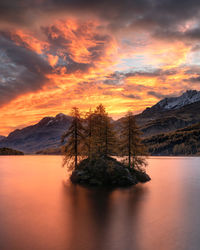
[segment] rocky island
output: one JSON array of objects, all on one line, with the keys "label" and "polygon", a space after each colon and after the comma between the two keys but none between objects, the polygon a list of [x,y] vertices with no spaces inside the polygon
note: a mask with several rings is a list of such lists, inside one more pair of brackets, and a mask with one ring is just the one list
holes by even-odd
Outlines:
[{"label": "rocky island", "polygon": [[78,184],[90,186],[105,186],[122,187],[134,185],[140,182],[143,183],[151,180],[151,178],[143,171],[136,170],[128,167],[124,164],[111,157],[107,157],[105,158],[104,157],[97,159],[85,159],[80,162],[75,170],[74,169],[70,178],[73,183]]},{"label": "rocky island", "polygon": [[[145,182],[150,181],[150,177],[145,173],[146,159],[145,160],[146,151],[145,146],[141,143],[140,132],[136,124],[134,115],[130,112],[128,112],[121,125],[120,133],[117,134],[113,126],[112,121],[106,112],[104,107],[100,104],[93,112],[89,111],[85,119],[82,119],[78,108],[74,107],[72,110],[72,115],[73,119],[71,125],[62,137],[62,143],[67,142],[63,147],[64,157],[63,165],[66,165],[72,172],[70,179],[72,183],[90,186],[107,186],[120,187],[134,185],[140,182]],[[113,156],[121,156],[119,159]]]}]

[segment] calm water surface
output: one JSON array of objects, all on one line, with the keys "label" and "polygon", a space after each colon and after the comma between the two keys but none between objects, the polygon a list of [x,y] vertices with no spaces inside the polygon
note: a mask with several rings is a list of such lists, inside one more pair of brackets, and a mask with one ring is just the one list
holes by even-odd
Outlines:
[{"label": "calm water surface", "polygon": [[147,172],[152,176],[152,182],[138,185],[128,189],[107,190],[89,189],[71,185],[67,178],[67,173],[65,169],[61,168],[62,158],[58,156],[0,156],[0,250],[7,250],[36,250],[56,249],[75,250],[127,250],[131,249],[138,250],[200,250],[200,158],[175,158],[165,157],[149,158],[149,165]]}]

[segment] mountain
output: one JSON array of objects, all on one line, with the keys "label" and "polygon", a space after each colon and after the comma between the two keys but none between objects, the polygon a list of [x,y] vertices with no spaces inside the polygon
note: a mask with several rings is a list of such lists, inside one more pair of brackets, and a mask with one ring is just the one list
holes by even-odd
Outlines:
[{"label": "mountain", "polygon": [[[200,122],[200,101],[197,102],[189,104],[177,109],[167,110],[160,110],[158,109],[154,111],[149,108],[148,112],[142,112],[142,113],[135,116],[138,125],[143,134],[142,136],[145,137],[167,132],[174,131],[181,128]],[[120,128],[120,124],[123,120],[125,118],[120,118],[119,120],[115,121],[115,125],[118,129]]]},{"label": "mountain", "polygon": [[188,90],[185,92],[180,96],[176,97],[172,97],[163,99],[156,104],[150,108],[148,108],[142,112],[144,113],[160,111],[175,110],[183,107],[189,104],[191,104],[200,101],[200,91],[194,90]]},{"label": "mountain", "polygon": [[0,141],[0,147],[10,147],[17,150],[20,150],[26,153],[33,153],[36,151],[41,150],[45,148],[56,147],[60,144],[61,137],[63,133],[67,130],[71,122],[72,118],[69,116],[63,114],[59,114],[54,117],[46,117],[44,118],[36,124],[31,126],[26,127],[22,129],[18,129],[12,132],[5,138]]},{"label": "mountain", "polygon": [[[143,133],[143,140],[150,138],[155,135],[160,135],[162,133],[177,133],[177,130],[196,124],[200,121],[200,91],[190,90],[178,97],[166,98],[162,100],[150,108],[145,109],[141,114],[136,115],[136,121],[140,129]],[[12,132],[5,138],[0,139],[0,147],[7,147],[22,151],[25,153],[32,153],[59,154],[61,149],[57,149],[61,146],[60,139],[62,135],[68,128],[73,118],[64,114],[59,114],[54,117],[46,117],[44,118],[36,124],[22,129],[18,129]],[[125,118],[121,118],[113,123],[117,131],[120,129],[120,123]]]},{"label": "mountain", "polygon": [[147,136],[154,135],[158,134],[162,132],[167,132],[174,131],[181,128],[200,122],[200,91],[191,90],[186,92],[179,97],[170,98],[166,98],[162,100],[155,105],[150,108],[148,108],[138,115],[136,115],[136,120],[143,133],[143,136]]},{"label": "mountain", "polygon": [[5,138],[7,137],[0,135],[0,141]]}]

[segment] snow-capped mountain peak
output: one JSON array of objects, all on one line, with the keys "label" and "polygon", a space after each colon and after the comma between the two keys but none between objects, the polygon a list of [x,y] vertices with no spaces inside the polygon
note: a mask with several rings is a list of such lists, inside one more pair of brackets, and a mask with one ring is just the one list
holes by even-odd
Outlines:
[{"label": "snow-capped mountain peak", "polygon": [[62,124],[71,120],[71,117],[66,115],[62,113],[57,114],[55,117],[50,117],[52,116],[42,118],[38,124],[38,126],[43,126],[41,127],[48,126],[52,126],[56,125],[57,126],[58,124],[62,125]]},{"label": "snow-capped mountain peak", "polygon": [[58,120],[63,120],[68,116],[64,115],[66,114],[61,113],[57,114],[55,118]]},{"label": "snow-capped mountain peak", "polygon": [[154,107],[159,108],[163,110],[172,110],[180,108],[186,105],[194,103],[200,101],[200,91],[194,90],[189,90],[185,92],[180,96],[178,97],[174,97],[166,98],[162,100],[152,107]]}]

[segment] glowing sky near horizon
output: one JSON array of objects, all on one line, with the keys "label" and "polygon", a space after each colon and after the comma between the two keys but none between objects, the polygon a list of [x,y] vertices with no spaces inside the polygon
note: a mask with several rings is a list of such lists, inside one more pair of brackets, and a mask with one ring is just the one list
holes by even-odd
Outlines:
[{"label": "glowing sky near horizon", "polygon": [[175,96],[189,89],[195,89],[200,90],[200,63],[199,59],[200,53],[200,5],[198,1],[140,0],[131,2],[127,0],[123,1],[101,1],[40,0],[34,1],[16,0],[12,1],[1,0],[0,6],[0,135],[6,135],[14,129],[24,127],[35,123],[45,116],[54,116],[59,113],[69,114],[72,107],[77,106],[83,112],[96,106],[100,103],[104,104],[112,117],[117,118],[121,116],[128,110],[138,113],[147,107],[156,103],[164,97]]}]

